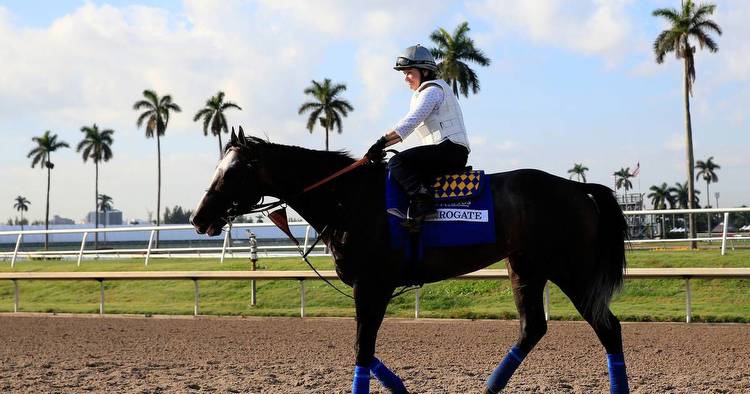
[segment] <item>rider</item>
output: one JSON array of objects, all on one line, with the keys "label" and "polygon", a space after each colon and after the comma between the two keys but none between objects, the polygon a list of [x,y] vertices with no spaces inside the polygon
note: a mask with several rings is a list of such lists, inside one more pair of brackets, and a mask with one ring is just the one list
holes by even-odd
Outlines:
[{"label": "rider", "polygon": [[408,195],[411,200],[408,213],[409,218],[417,222],[421,221],[425,216],[435,212],[435,204],[429,187],[435,177],[449,172],[462,170],[466,164],[470,149],[462,114],[457,98],[450,87],[444,80],[437,78],[437,66],[433,57],[428,49],[419,45],[408,47],[397,59],[394,69],[403,72],[406,82],[414,93],[411,99],[409,112],[394,126],[393,130],[382,137],[368,150],[367,157],[373,160],[382,158],[384,148],[402,141],[416,129],[421,139],[420,146],[405,150],[392,157],[388,163],[391,174]]}]

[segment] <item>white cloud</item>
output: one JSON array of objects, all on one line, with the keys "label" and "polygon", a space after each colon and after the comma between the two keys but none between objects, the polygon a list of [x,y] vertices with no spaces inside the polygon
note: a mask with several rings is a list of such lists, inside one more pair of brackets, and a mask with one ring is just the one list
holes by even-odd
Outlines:
[{"label": "white cloud", "polygon": [[540,0],[532,1],[516,0],[512,1],[498,0],[487,0],[477,3],[473,3],[469,7],[476,16],[488,20],[497,30],[497,34],[504,35],[515,33],[525,36],[540,44],[566,48],[578,52],[595,55],[601,55],[608,61],[616,61],[622,58],[622,51],[632,30],[630,22],[625,13],[625,7],[631,0],[589,0],[573,2],[561,0]]},{"label": "white cloud", "polygon": [[685,148],[685,138],[683,134],[674,133],[669,136],[667,140],[663,144],[664,148],[669,151],[683,151]]}]

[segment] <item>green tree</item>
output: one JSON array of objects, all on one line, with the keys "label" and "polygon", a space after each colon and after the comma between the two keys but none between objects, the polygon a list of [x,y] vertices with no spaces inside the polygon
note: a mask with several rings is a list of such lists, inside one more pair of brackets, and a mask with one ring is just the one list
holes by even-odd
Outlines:
[{"label": "green tree", "polygon": [[189,219],[192,213],[192,210],[184,210],[181,206],[177,205],[171,210],[167,207],[164,213],[164,223],[169,224],[185,224],[189,223]]},{"label": "green tree", "polygon": [[[690,98],[696,75],[694,56],[696,48],[690,44],[691,39],[697,41],[701,49],[705,48],[714,53],[718,51],[718,45],[709,34],[713,32],[721,36],[722,31],[718,24],[708,17],[714,13],[716,6],[712,4],[702,4],[697,6],[692,0],[682,1],[680,9],[661,8],[653,11],[653,16],[665,18],[670,26],[658,35],[653,44],[657,64],[662,64],[667,54],[674,52],[677,58],[683,60],[683,85],[685,116],[687,156],[688,204],[690,208],[695,207],[693,198],[695,189],[693,179],[694,159],[693,152],[692,129],[690,110]],[[696,233],[694,215],[689,215],[690,238],[694,238]],[[697,243],[692,242],[690,247],[695,248]]]},{"label": "green tree", "polygon": [[16,210],[20,212],[21,216],[21,222],[20,220],[21,227],[22,232],[25,221],[24,220],[23,214],[28,211],[28,205],[30,205],[31,204],[29,200],[24,197],[19,195],[15,198],[15,202],[13,206]]},{"label": "green tree", "polygon": [[615,185],[617,190],[624,188],[626,193],[633,187],[632,183],[629,179],[633,177],[633,175],[630,171],[628,166],[627,168],[622,168],[612,174],[615,176]]},{"label": "green tree", "polygon": [[[670,192],[673,194],[676,204],[679,208],[686,209],[688,208],[689,200],[688,195],[689,191],[688,186],[688,182],[682,183],[677,182],[674,186],[670,188]],[[701,191],[695,190],[694,191],[693,201],[696,207],[700,207],[700,201],[698,195]]]},{"label": "green tree", "polygon": [[[46,197],[45,222],[45,230],[49,230],[49,202],[50,196],[51,170],[55,167],[51,160],[51,153],[56,151],[61,148],[69,147],[68,143],[56,140],[59,137],[48,130],[42,136],[36,137],[32,137],[32,141],[37,144],[26,156],[32,159],[31,167],[34,168],[38,163],[41,168],[47,168],[47,184]],[[45,250],[48,250],[48,233],[45,233]]]},{"label": "green tree", "polygon": [[452,35],[443,28],[439,28],[431,33],[430,38],[438,47],[431,49],[431,53],[438,62],[438,75],[448,83],[457,97],[461,94],[468,97],[470,87],[473,94],[477,94],[480,89],[479,80],[474,70],[470,68],[467,62],[472,62],[482,66],[489,66],[491,61],[481,50],[476,48],[474,42],[468,35],[470,29],[467,22],[463,22],[456,27]]},{"label": "green tree", "polygon": [[705,162],[701,160],[697,160],[695,167],[698,171],[696,174],[696,180],[701,178],[706,182],[707,190],[707,194],[709,201],[706,207],[710,206],[710,183],[714,183],[718,182],[718,177],[715,171],[722,168],[718,164],[713,162],[713,156],[710,156]]},{"label": "green tree", "polygon": [[[158,213],[160,211],[161,181],[160,137],[164,135],[166,131],[170,117],[170,112],[181,112],[181,108],[177,104],[173,102],[171,95],[166,95],[160,98],[153,90],[144,90],[143,95],[145,99],[137,101],[132,108],[137,111],[144,110],[137,119],[136,124],[139,129],[146,121],[145,138],[152,138],[156,135],[157,145],[157,222],[157,226],[161,225]],[[156,238],[156,247],[158,247],[159,241],[159,234],[157,231]]]},{"label": "green tree", "polygon": [[663,183],[659,186],[657,185],[653,185],[648,189],[652,191],[646,196],[650,198],[654,209],[661,210],[667,209],[667,204],[674,207],[674,196],[670,188],[667,183]]},{"label": "green tree", "polygon": [[569,179],[571,179],[575,176],[576,177],[578,181],[583,181],[581,182],[586,183],[586,179],[585,172],[589,170],[589,168],[582,164],[575,163],[573,168],[569,169],[568,172],[570,175]]},{"label": "green tree", "polygon": [[223,154],[223,147],[221,137],[221,132],[228,133],[228,127],[224,111],[232,108],[240,110],[243,109],[233,102],[224,102],[225,92],[220,91],[215,95],[207,100],[204,108],[198,111],[192,120],[196,122],[203,118],[203,128],[204,136],[207,136],[209,131],[214,135],[218,137],[219,147],[219,159]]},{"label": "green tree", "polygon": [[[104,217],[104,228],[106,228],[108,223],[108,212],[112,210],[112,205],[113,201],[112,197],[105,194],[98,194],[98,211],[95,211],[97,219],[96,219],[98,223],[98,212],[102,212]],[[106,232],[105,235],[104,233],[106,243]]]},{"label": "green tree", "polygon": [[342,131],[342,121],[341,116],[345,117],[354,109],[348,102],[338,96],[347,89],[345,84],[337,84],[333,85],[330,79],[326,78],[322,84],[314,80],[312,81],[312,85],[305,89],[304,93],[313,97],[316,101],[306,102],[299,107],[298,114],[301,115],[306,112],[310,111],[306,127],[312,134],[315,124],[319,122],[324,129],[326,134],[325,147],[327,152],[329,149],[329,132],[335,127],[340,135]]},{"label": "green tree", "polygon": [[[82,153],[82,158],[85,163],[90,158],[95,166],[95,207],[94,211],[95,215],[95,229],[99,226],[97,210],[98,196],[99,196],[98,189],[99,163],[109,161],[112,157],[112,153],[111,146],[113,142],[112,135],[114,131],[110,129],[99,130],[98,125],[94,124],[91,127],[85,126],[81,128],[81,132],[86,136],[78,143],[76,151]],[[95,248],[98,248],[98,232],[95,232]]]}]

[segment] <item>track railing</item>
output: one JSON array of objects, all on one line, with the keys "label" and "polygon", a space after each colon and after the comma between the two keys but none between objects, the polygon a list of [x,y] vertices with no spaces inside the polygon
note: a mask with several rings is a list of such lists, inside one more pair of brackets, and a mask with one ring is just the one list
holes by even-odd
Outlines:
[{"label": "track railing", "polygon": [[[104,281],[121,280],[192,280],[194,284],[194,315],[200,315],[200,280],[298,280],[300,287],[300,317],[305,317],[305,280],[320,280],[312,271],[154,271],[130,272],[22,272],[0,273],[0,280],[11,280],[14,285],[14,312],[20,312],[20,292],[18,282],[24,280],[67,280],[94,280],[99,282],[100,286],[99,315],[105,315],[105,304]],[[690,323],[692,319],[692,292],[690,283],[691,279],[750,279],[750,268],[634,268],[626,270],[625,279],[685,279],[686,289],[686,322]],[[508,271],[503,269],[485,269],[454,278],[465,280],[489,280],[508,279]],[[420,317],[420,289],[415,291],[415,319]],[[334,271],[320,271],[321,275],[328,280],[339,279]],[[545,317],[549,319],[549,290],[548,286],[545,292]]]},{"label": "track railing", "polygon": [[[163,226],[104,228],[88,228],[12,231],[0,231],[0,236],[16,236],[14,252],[0,252],[0,258],[10,258],[11,266],[15,266],[18,257],[76,257],[79,266],[84,256],[115,255],[121,257],[143,257],[146,266],[152,257],[218,257],[222,263],[227,253],[242,252],[249,252],[250,247],[233,246],[229,245],[229,232],[225,230],[222,246],[204,247],[155,248],[153,242],[155,236],[158,232],[181,230],[193,230],[192,225],[170,225]],[[99,233],[120,233],[122,232],[149,232],[149,238],[145,248],[99,249],[86,249],[87,239],[90,234]],[[46,234],[82,234],[79,250],[25,251],[20,250],[24,235],[43,235]],[[750,208],[712,208],[708,209],[684,209],[624,211],[625,216],[699,214],[712,214],[723,213],[725,223],[729,223],[730,213],[750,212]],[[646,239],[634,239],[625,241],[632,244],[687,242],[695,241],[702,242],[721,241],[721,255],[726,254],[727,240],[750,240],[750,234],[728,237],[728,226],[724,226],[721,236],[713,237]],[[266,257],[284,257],[297,256],[296,248],[292,246],[265,246],[259,245],[257,251]],[[238,223],[231,227],[245,229],[275,227],[273,223]],[[304,246],[308,245],[312,228],[305,222],[291,222],[290,228],[305,226]],[[313,255],[325,255],[325,245],[317,245]]]}]

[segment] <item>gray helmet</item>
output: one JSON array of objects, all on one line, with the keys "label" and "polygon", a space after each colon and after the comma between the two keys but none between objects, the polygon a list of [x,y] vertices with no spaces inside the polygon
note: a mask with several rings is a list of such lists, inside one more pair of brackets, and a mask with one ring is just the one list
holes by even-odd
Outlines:
[{"label": "gray helmet", "polygon": [[418,44],[417,45],[409,47],[397,58],[394,68],[396,70],[401,70],[409,68],[418,68],[433,71],[437,71],[437,66],[434,58],[428,49]]}]

